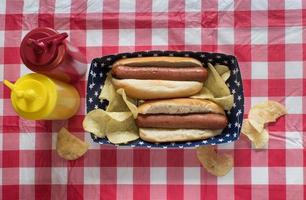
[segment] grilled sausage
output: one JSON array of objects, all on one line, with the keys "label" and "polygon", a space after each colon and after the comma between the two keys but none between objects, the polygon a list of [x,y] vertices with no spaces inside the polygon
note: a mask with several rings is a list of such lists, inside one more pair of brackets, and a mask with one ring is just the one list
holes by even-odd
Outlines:
[{"label": "grilled sausage", "polygon": [[207,71],[205,68],[201,67],[180,68],[168,67],[137,67],[121,66],[117,66],[112,69],[112,76],[119,79],[126,79],[159,80],[164,80],[187,81],[195,81],[204,82],[206,79],[207,75]]},{"label": "grilled sausage", "polygon": [[181,128],[192,129],[209,129],[213,130],[218,129],[222,129],[226,127],[228,123],[227,117],[220,114],[209,113],[205,114],[188,114],[184,115],[158,114],[151,114],[147,115],[139,114],[137,118],[136,119],[136,123],[138,127],[145,128],[170,128],[177,129]]}]

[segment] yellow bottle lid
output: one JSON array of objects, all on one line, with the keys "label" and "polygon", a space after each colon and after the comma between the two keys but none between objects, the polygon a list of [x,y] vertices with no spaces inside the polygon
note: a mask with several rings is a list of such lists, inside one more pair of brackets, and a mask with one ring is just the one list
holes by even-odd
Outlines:
[{"label": "yellow bottle lid", "polygon": [[33,119],[35,120],[42,119],[46,116],[53,110],[57,96],[54,83],[47,77],[40,74],[36,74],[28,74],[24,76],[17,80],[15,84],[12,83],[4,79],[4,84],[11,89],[12,93],[11,94],[11,101],[16,112],[22,117],[28,119]]}]

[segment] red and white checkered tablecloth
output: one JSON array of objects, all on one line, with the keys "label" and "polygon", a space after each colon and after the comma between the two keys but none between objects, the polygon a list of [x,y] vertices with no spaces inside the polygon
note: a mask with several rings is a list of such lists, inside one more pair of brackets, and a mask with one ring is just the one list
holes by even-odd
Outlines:
[{"label": "red and white checkered tablecloth", "polygon": [[[302,200],[306,194],[305,182],[306,178],[306,152],[304,148],[306,129],[306,0],[221,0],[217,1],[177,0],[109,0],[99,1],[55,0],[45,1],[27,0],[23,1],[11,0],[0,0],[0,199],[8,200],[21,199],[111,199],[150,199],[154,200],[169,199],[215,200],[278,199]],[[194,149],[156,149],[118,148],[93,144],[88,134],[84,134],[81,124],[85,113],[85,97],[86,77],[77,85],[82,97],[82,106],[77,116],[65,122],[27,121],[18,117],[13,110],[10,101],[10,91],[2,85],[4,79],[14,81],[23,75],[30,72],[22,63],[19,54],[19,46],[22,38],[30,30],[39,26],[47,26],[69,34],[69,40],[86,54],[88,65],[93,58],[105,55],[142,50],[190,50],[227,53],[237,56],[243,78],[246,114],[252,104],[268,99],[276,100],[286,105],[289,114],[269,126],[270,140],[267,149],[259,151],[252,150],[250,143],[242,136],[238,142],[217,146],[221,150],[234,155],[234,169],[224,177],[216,177],[209,174],[202,168],[197,160]],[[90,149],[82,159],[68,162],[58,157],[55,151],[56,128],[62,125],[67,126],[70,131],[91,143]]]}]

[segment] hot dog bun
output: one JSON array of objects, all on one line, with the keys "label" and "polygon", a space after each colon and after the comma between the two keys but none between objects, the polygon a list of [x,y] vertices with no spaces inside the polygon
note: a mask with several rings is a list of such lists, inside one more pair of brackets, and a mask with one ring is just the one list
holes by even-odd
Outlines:
[{"label": "hot dog bun", "polygon": [[159,99],[168,98],[187,97],[195,94],[200,91],[203,86],[203,83],[195,81],[181,81],[159,80],[151,80],[129,79],[120,79],[112,78],[112,83],[116,89],[123,88],[128,96],[134,98],[147,100],[145,99]]},{"label": "hot dog bun", "polygon": [[208,100],[201,99],[181,98],[176,98],[178,99],[173,99],[157,100],[147,101],[143,104],[138,107],[138,113],[143,114],[178,114],[199,113],[213,113],[225,115],[224,111],[220,106],[213,102]]},{"label": "hot dog bun", "polygon": [[139,128],[140,136],[143,140],[153,142],[164,142],[187,141],[203,139],[220,134],[227,125],[228,121],[224,111],[220,106],[209,100],[205,100],[185,98],[180,98],[178,99],[155,100],[146,102],[138,107],[138,111],[139,115],[136,119],[136,123]]},{"label": "hot dog bun", "polygon": [[207,76],[207,70],[203,67],[201,62],[195,59],[186,57],[150,57],[130,58],[122,59],[114,63],[112,67],[112,83],[116,89],[123,88],[129,97],[140,99],[159,99],[183,97],[188,97],[200,91]]},{"label": "hot dog bun", "polygon": [[168,129],[162,128],[164,129],[158,128],[140,128],[139,130],[140,138],[144,140],[144,141],[153,142],[161,142],[159,143],[166,142],[172,142],[189,141],[206,139],[220,134],[222,133],[222,129],[218,130],[198,129]]}]

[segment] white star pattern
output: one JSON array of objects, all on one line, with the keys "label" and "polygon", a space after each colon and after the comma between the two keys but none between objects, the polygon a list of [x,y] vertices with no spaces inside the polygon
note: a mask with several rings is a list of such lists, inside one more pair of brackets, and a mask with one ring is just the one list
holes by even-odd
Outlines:
[{"label": "white star pattern", "polygon": [[169,56],[174,56],[174,54],[172,53],[170,53]]},{"label": "white star pattern", "polygon": [[97,109],[98,109],[98,105],[95,105],[94,108]]},{"label": "white star pattern", "polygon": [[220,142],[222,142],[225,141],[221,138],[217,140]]},{"label": "white star pattern", "polygon": [[93,64],[94,67],[97,67],[97,63],[95,61]]},{"label": "white star pattern", "polygon": [[126,58],[125,54],[124,56],[123,54],[122,58]]},{"label": "white star pattern", "polygon": [[239,116],[241,113],[242,115],[242,113],[241,109],[238,109],[238,113],[237,111],[236,116]]},{"label": "white star pattern", "polygon": [[211,145],[216,145],[216,143],[211,143]]},{"label": "white star pattern", "polygon": [[196,148],[200,146],[198,144],[194,146],[196,147]]},{"label": "white star pattern", "polygon": [[104,67],[105,65],[105,63],[101,63],[101,66]]},{"label": "white star pattern", "polygon": [[153,56],[155,56],[155,57],[159,55],[156,53],[154,53]]},{"label": "white star pattern", "polygon": [[200,57],[204,58],[205,56],[205,54],[201,54]]},{"label": "white star pattern", "polygon": [[214,137],[212,137],[209,139],[214,140]]},{"label": "white star pattern", "polygon": [[185,144],[190,145],[191,145],[191,142],[188,142]]},{"label": "white star pattern", "polygon": [[88,103],[90,103],[94,102],[93,101],[92,97],[91,99],[90,97],[88,101],[90,102]]},{"label": "white star pattern", "polygon": [[233,108],[236,108],[236,103],[233,103]]},{"label": "white star pattern", "polygon": [[96,73],[94,71],[92,75],[94,79],[96,77]]},{"label": "white star pattern", "polygon": [[183,148],[183,145],[179,145],[179,148]]},{"label": "white star pattern", "polygon": [[103,76],[103,73],[101,73],[103,72],[99,73],[100,78],[104,77]]},{"label": "white star pattern", "polygon": [[108,68],[111,69],[112,67],[112,65],[109,65]]},{"label": "white star pattern", "polygon": [[239,94],[237,98],[238,100],[239,101],[242,99],[240,95]]},{"label": "white star pattern", "polygon": [[236,122],[235,123],[235,127],[238,127],[238,124],[240,123]]},{"label": "white star pattern", "polygon": [[101,91],[103,89],[103,85],[101,85],[100,88]]},{"label": "white star pattern", "polygon": [[107,61],[111,61],[111,59],[113,58],[109,57],[108,56]]},{"label": "white star pattern", "polygon": [[189,54],[186,54],[183,56],[188,57],[189,57]]},{"label": "white star pattern", "polygon": [[170,144],[173,146],[176,144],[173,142]]},{"label": "white star pattern", "polygon": [[93,83],[92,82],[89,86],[90,90],[92,90],[95,84]]},{"label": "white star pattern", "polygon": [[136,146],[135,145],[131,145],[132,148]]},{"label": "white star pattern", "polygon": [[164,149],[168,148],[166,147],[168,146],[163,146]]},{"label": "white star pattern", "polygon": [[207,140],[203,140],[202,142],[203,144],[207,144]]},{"label": "white star pattern", "polygon": [[227,114],[230,115],[231,113],[230,109],[229,111],[228,109]]},{"label": "white star pattern", "polygon": [[219,55],[217,55],[216,58],[219,59],[222,57]]},{"label": "white star pattern", "polygon": [[237,137],[237,133],[234,133],[233,136],[236,137]]},{"label": "white star pattern", "polygon": [[147,148],[151,148],[151,145],[147,145]]},{"label": "white star pattern", "polygon": [[229,137],[230,137],[230,134],[227,134],[224,136]]},{"label": "white star pattern", "polygon": [[238,80],[236,83],[237,87],[240,87],[240,82]]},{"label": "white star pattern", "polygon": [[235,61],[233,58],[231,61],[234,65]]},{"label": "white star pattern", "polygon": [[139,141],[138,143],[139,145],[143,145],[145,143],[143,141]]},{"label": "white star pattern", "polygon": [[232,94],[235,94],[236,93],[235,89],[232,89]]},{"label": "white star pattern", "polygon": [[232,141],[233,140],[228,140],[227,143],[231,143]]},{"label": "white star pattern", "polygon": [[138,57],[142,57],[142,55],[140,54],[138,54]]},{"label": "white star pattern", "polygon": [[223,63],[225,64],[228,64],[228,61],[226,60],[225,59]]},{"label": "white star pattern", "polygon": [[228,126],[228,128],[231,128],[231,123],[229,123]]},{"label": "white star pattern", "polygon": [[208,59],[209,63],[210,62],[214,61],[212,59]]}]

